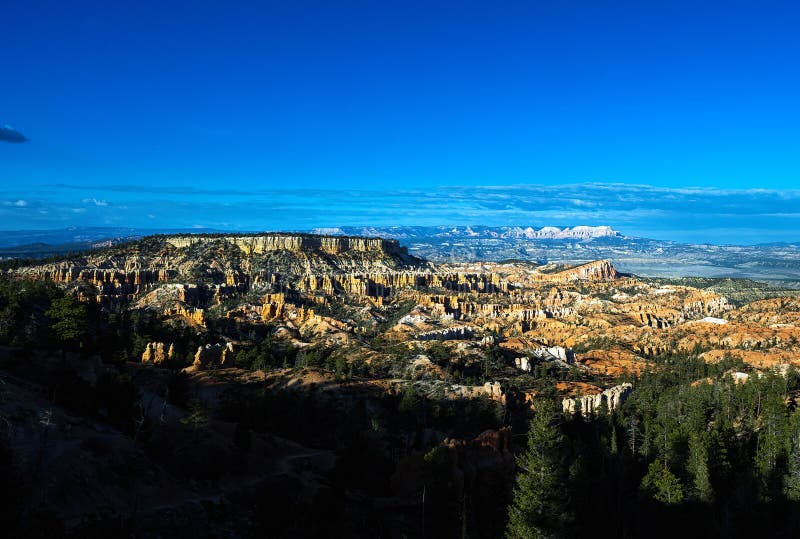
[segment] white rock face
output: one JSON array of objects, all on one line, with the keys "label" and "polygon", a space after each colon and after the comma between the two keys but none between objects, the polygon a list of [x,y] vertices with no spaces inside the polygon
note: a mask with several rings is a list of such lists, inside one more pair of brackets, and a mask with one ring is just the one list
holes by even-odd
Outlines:
[{"label": "white rock face", "polygon": [[311,233],[321,235],[345,235],[341,228],[334,227],[332,228],[316,228],[312,229]]},{"label": "white rock face", "polygon": [[579,226],[561,229],[556,227],[547,226],[537,230],[531,227],[524,228],[518,227],[502,227],[498,236],[506,238],[521,238],[521,237],[533,239],[585,239],[603,237],[612,237],[619,236],[619,233],[608,226]]},{"label": "white rock face", "polygon": [[500,382],[487,382],[482,386],[467,386],[456,384],[450,385],[450,391],[453,396],[462,397],[470,398],[482,395],[484,395],[494,400],[502,401],[504,398]]},{"label": "white rock face", "polygon": [[531,365],[527,357],[516,357],[515,360],[515,364],[517,368],[526,371],[531,371]]},{"label": "white rock face", "polygon": [[402,317],[398,322],[399,324],[403,324],[411,326],[415,326],[420,323],[424,322],[424,318],[419,315],[413,315],[409,314]]},{"label": "white rock face", "polygon": [[706,317],[702,319],[699,321],[703,322],[720,325],[723,325],[728,323],[728,321],[724,319],[712,317]]},{"label": "white rock face", "polygon": [[744,383],[748,381],[749,379],[749,374],[742,372],[736,371],[731,373],[731,375],[735,383]]},{"label": "white rock face", "polygon": [[481,346],[488,347],[489,347],[493,346],[496,342],[496,338],[490,335],[482,338],[480,342]]},{"label": "white rock face", "polygon": [[580,396],[572,398],[567,398],[562,400],[562,405],[564,413],[573,414],[577,411],[579,402],[582,414],[596,414],[603,401],[607,405],[609,412],[619,407],[629,395],[633,389],[631,383],[624,383],[620,385],[615,386],[595,395]]},{"label": "white rock face", "polygon": [[472,339],[474,335],[474,329],[469,326],[458,326],[439,330],[422,333],[415,338],[422,341],[435,340],[455,340]]},{"label": "white rock face", "polygon": [[534,351],[533,354],[537,358],[548,361],[561,361],[569,364],[574,363],[575,356],[572,350],[557,346],[551,347],[542,347]]}]

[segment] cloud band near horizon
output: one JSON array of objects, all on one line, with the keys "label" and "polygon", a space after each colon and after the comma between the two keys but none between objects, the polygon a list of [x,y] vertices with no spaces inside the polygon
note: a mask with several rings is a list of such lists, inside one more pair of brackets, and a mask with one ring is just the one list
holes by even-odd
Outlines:
[{"label": "cloud band near horizon", "polygon": [[428,190],[310,189],[203,189],[178,185],[144,188],[125,185],[85,186],[63,183],[27,192],[7,187],[0,191],[0,230],[63,228],[73,226],[123,226],[137,228],[179,228],[200,227],[237,231],[270,230],[304,230],[316,227],[357,226],[426,225],[548,226],[609,225],[626,235],[698,243],[737,243],[800,242],[800,190],[681,188],[605,183],[586,183],[566,185],[529,185],[440,187]]}]

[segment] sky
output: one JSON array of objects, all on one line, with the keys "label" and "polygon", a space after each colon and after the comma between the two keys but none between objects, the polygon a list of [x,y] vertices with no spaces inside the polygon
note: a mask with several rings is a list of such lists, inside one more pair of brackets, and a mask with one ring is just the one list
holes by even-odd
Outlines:
[{"label": "sky", "polygon": [[746,243],[800,240],[800,5],[796,2],[631,2],[619,1],[481,2],[409,1],[153,2],[30,1],[6,3],[0,22],[0,119],[30,140],[19,144],[0,139],[0,230],[64,228],[69,226],[204,227],[237,230],[287,230],[346,225],[472,224],[542,226],[610,225],[630,235],[699,242]]}]

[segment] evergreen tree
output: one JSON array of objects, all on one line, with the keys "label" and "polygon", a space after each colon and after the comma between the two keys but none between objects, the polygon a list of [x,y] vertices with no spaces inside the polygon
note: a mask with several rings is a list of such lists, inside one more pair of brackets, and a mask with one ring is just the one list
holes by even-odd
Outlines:
[{"label": "evergreen tree", "polygon": [[523,539],[559,536],[563,535],[569,523],[568,502],[565,495],[566,490],[565,471],[561,460],[563,441],[563,436],[557,422],[559,416],[553,402],[549,400],[538,400],[535,404],[535,412],[529,428],[526,451],[518,457],[517,463],[520,470],[518,474],[512,502],[508,511],[509,519],[505,535],[510,539]]},{"label": "evergreen tree", "polygon": [[190,402],[187,415],[179,420],[184,424],[191,427],[196,435],[201,430],[205,428],[209,421],[208,411],[206,409],[199,400],[196,399]]},{"label": "evergreen tree", "polygon": [[578,420],[583,420],[584,416],[582,399],[579,397],[575,397],[575,403],[573,413],[571,419]]},{"label": "evergreen tree", "polygon": [[619,451],[618,447],[617,432],[616,426],[612,424],[611,428],[611,432],[609,452],[611,455],[616,456]]},{"label": "evergreen tree", "polygon": [[656,500],[666,504],[679,504],[683,499],[683,489],[679,479],[670,471],[665,462],[661,459],[657,459],[649,465],[648,472],[642,480],[641,487],[650,493],[652,497]]},{"label": "evergreen tree", "polygon": [[594,414],[597,417],[602,418],[606,418],[608,415],[610,410],[606,399],[602,398],[600,403],[597,408]]},{"label": "evergreen tree", "polygon": [[787,472],[784,477],[784,490],[787,498],[792,501],[800,501],[800,441],[796,441],[790,454],[789,459]]},{"label": "evergreen tree", "polygon": [[784,476],[784,493],[788,499],[795,502],[800,501],[800,410],[796,410],[790,418],[790,430],[793,434],[790,439],[790,447],[786,473]]},{"label": "evergreen tree", "polygon": [[710,480],[708,461],[708,446],[707,437],[702,433],[693,433],[689,438],[689,453],[687,465],[687,469],[692,479],[692,495],[698,500],[707,503],[713,502],[713,489]]},{"label": "evergreen tree", "polygon": [[760,419],[760,427],[758,433],[758,445],[755,457],[756,468],[765,484],[770,480],[781,457],[785,455],[786,441],[786,434],[788,423],[786,413],[786,407],[780,395],[772,393],[765,396],[763,400],[762,411]]},{"label": "evergreen tree", "polygon": [[639,446],[640,432],[639,421],[636,415],[631,415],[627,422],[626,428],[627,434],[628,445],[632,455],[636,457]]},{"label": "evergreen tree", "polygon": [[46,314],[52,321],[50,327],[61,344],[69,348],[79,348],[83,346],[89,336],[89,311],[88,306],[78,301],[73,295],[67,295],[54,299]]}]

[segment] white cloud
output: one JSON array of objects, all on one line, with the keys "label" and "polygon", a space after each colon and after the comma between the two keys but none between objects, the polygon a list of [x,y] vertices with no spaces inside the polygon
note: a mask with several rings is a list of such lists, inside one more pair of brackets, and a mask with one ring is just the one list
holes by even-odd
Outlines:
[{"label": "white cloud", "polygon": [[[86,187],[83,192],[58,200],[50,193],[23,191],[5,191],[0,202],[0,230],[4,221],[16,223],[24,215],[25,221],[37,227],[84,226],[104,220],[118,221],[128,226],[198,227],[202,228],[295,230],[323,226],[360,225],[443,225],[536,226],[611,225],[626,234],[675,239],[712,237],[711,229],[753,230],[759,241],[797,240],[796,227],[789,226],[800,215],[800,190],[677,188],[615,183],[585,183],[561,185],[532,184],[458,187],[450,186],[432,187],[428,190],[282,189],[256,189],[244,196],[238,191],[202,191],[178,186],[157,188],[146,199],[135,195],[125,200],[116,195],[111,203],[97,197],[98,193],[124,190]],[[208,223],[199,224],[196,217],[214,215]],[[732,232],[728,241],[738,241],[739,234]],[[76,188],[62,186],[60,190]]]},{"label": "white cloud", "polygon": [[108,202],[107,201],[94,198],[83,198],[82,201],[85,204],[93,204],[96,206],[103,207],[108,206]]}]

